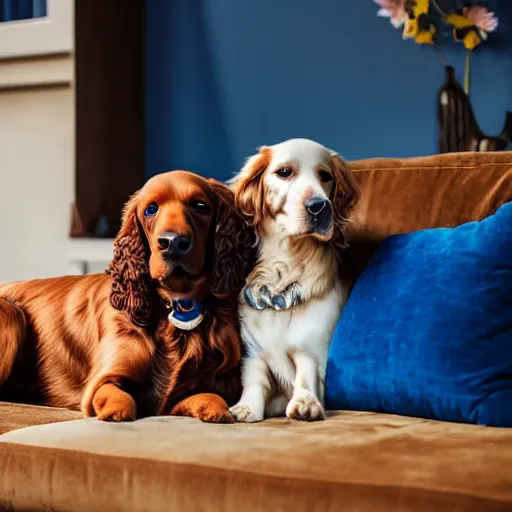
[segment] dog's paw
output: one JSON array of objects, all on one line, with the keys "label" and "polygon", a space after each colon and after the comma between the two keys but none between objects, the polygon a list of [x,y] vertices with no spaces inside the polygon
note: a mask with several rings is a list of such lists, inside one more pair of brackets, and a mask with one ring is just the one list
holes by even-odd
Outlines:
[{"label": "dog's paw", "polygon": [[99,411],[97,415],[98,419],[105,421],[121,422],[126,421],[134,421],[136,418],[136,407],[135,403],[133,399],[127,400],[123,403],[109,403]]},{"label": "dog's paw", "polygon": [[129,394],[117,389],[117,392],[111,394],[103,393],[97,393],[93,400],[93,405],[96,415],[99,420],[116,422],[131,421],[136,420],[136,404],[134,400]]},{"label": "dog's paw", "polygon": [[286,418],[295,419],[305,421],[312,421],[323,420],[327,417],[324,410],[318,399],[311,393],[305,390],[301,390],[295,393],[286,408]]},{"label": "dog's paw", "polygon": [[239,402],[239,403],[229,409],[234,418],[239,422],[258,422],[264,420],[264,411],[259,408],[246,403]]},{"label": "dog's paw", "polygon": [[230,423],[234,423],[235,420],[229,411],[228,406],[224,399],[218,395],[210,393],[202,393],[188,397],[181,401],[173,407],[170,413],[173,416],[186,416],[196,418],[207,423],[220,423],[225,424]]},{"label": "dog's paw", "polygon": [[235,423],[235,419],[229,411],[206,411],[201,413],[199,419],[204,422],[208,423],[227,424]]},{"label": "dog's paw", "polygon": [[202,421],[207,423],[230,424],[236,421],[228,409],[227,405],[224,400],[216,396],[217,400],[208,402],[202,405],[198,410],[197,417]]}]

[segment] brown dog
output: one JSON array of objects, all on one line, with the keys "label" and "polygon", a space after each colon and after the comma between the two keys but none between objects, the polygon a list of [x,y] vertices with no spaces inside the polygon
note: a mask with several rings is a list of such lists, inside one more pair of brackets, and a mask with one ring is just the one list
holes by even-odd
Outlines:
[{"label": "brown dog", "polygon": [[114,243],[114,257],[105,274],[36,280],[0,286],[0,400],[20,401],[82,410],[85,416],[97,415],[99,419],[120,421],[153,414],[191,415],[205,421],[232,422],[226,402],[235,403],[239,393],[238,366],[241,350],[236,311],[237,297],[252,262],[253,233],[233,209],[233,195],[224,185],[184,171],[175,171],[153,177],[126,205],[121,229]]}]

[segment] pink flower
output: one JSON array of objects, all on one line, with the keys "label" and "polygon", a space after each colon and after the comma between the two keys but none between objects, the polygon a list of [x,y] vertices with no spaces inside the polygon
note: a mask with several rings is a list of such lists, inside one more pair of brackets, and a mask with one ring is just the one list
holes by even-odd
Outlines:
[{"label": "pink flower", "polygon": [[374,0],[375,3],[378,4],[380,8],[377,15],[383,17],[389,17],[392,24],[396,29],[400,27],[406,22],[405,0]]},{"label": "pink flower", "polygon": [[498,26],[498,19],[493,12],[489,12],[489,11],[486,7],[477,5],[472,7],[465,7],[463,10],[463,16],[465,17],[479,29],[480,33],[485,33],[481,35],[483,35],[494,31]]}]

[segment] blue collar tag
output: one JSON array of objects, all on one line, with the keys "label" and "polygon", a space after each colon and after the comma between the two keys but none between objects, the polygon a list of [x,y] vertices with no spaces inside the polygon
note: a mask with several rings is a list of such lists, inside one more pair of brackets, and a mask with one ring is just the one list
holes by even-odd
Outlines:
[{"label": "blue collar tag", "polygon": [[168,316],[169,323],[182,330],[189,331],[195,329],[203,321],[205,314],[203,304],[191,299],[181,299],[177,300],[172,300],[171,311]]}]

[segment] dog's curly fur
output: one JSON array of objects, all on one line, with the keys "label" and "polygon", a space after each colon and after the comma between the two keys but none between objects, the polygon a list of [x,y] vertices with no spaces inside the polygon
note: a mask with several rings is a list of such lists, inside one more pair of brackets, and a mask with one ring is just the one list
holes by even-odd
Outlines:
[{"label": "dog's curly fur", "polygon": [[[105,274],[39,280],[0,286],[0,398],[82,410],[84,415],[119,421],[150,414],[191,414],[207,421],[233,421],[225,402],[210,392],[219,392],[229,403],[234,403],[240,391],[238,369],[241,351],[235,300],[252,265],[254,232],[235,211],[233,194],[223,184],[181,171],[156,176],[128,201],[124,211],[122,227],[114,243],[114,256]],[[172,298],[191,298],[206,303],[206,318],[192,331],[181,331],[167,321],[168,305]],[[183,261],[186,272],[175,276],[173,263],[166,259],[158,245],[158,234],[171,231],[190,234],[194,245]],[[196,197],[210,206],[207,214],[194,212],[189,205]],[[144,214],[147,203],[159,204],[158,217],[147,219]]]},{"label": "dog's curly fur", "polygon": [[149,325],[151,321],[152,301],[154,293],[151,286],[151,277],[149,272],[148,259],[149,248],[144,242],[135,213],[132,206],[114,243],[113,259],[106,270],[113,278],[112,289],[110,297],[111,304],[115,309],[127,311],[134,324],[141,326]]}]

